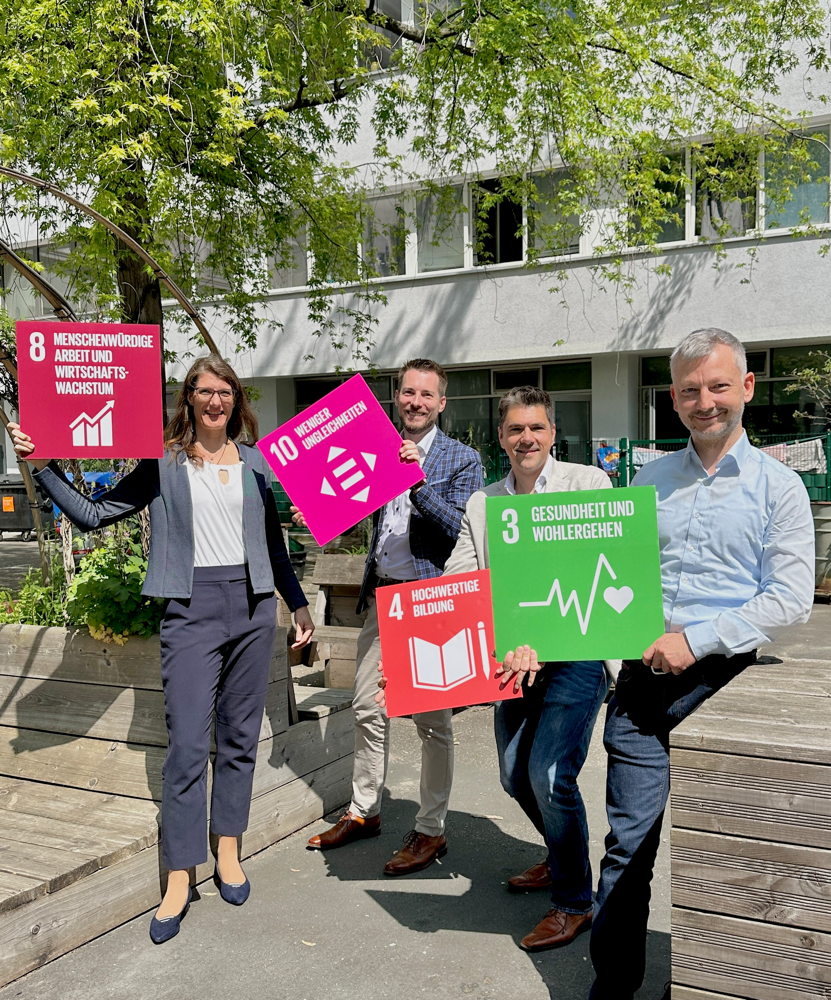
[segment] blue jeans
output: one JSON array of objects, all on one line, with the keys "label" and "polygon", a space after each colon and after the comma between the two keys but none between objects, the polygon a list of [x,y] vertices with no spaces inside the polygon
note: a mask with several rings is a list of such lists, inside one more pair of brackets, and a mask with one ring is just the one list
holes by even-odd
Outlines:
[{"label": "blue jeans", "polygon": [[576,781],[586,757],[595,720],[610,684],[601,660],[547,663],[538,673],[533,686],[524,686],[522,699],[497,703],[495,715],[495,731],[499,760],[501,782],[505,791],[517,801],[546,842],[552,879],[551,898],[553,907],[569,913],[582,914],[590,911],[592,878],[588,849],[588,833],[584,804]]},{"label": "blue jeans", "polygon": [[679,675],[654,676],[640,661],[625,661],[608,709],[603,741],[608,755],[607,812],[610,830],[606,838],[591,934],[591,956],[596,976],[589,1000],[630,1000],[643,983],[646,960],[646,940],[652,877],[670,785],[669,732],[756,659],[756,652],[728,657],[717,655],[706,657]]}]

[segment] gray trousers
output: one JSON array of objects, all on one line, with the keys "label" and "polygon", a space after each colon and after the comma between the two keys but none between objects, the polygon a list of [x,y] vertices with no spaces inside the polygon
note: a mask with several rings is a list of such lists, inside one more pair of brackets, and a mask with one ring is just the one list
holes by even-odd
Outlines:
[{"label": "gray trousers", "polygon": [[[357,642],[357,665],[353,705],[356,726],[351,813],[369,819],[380,812],[389,758],[389,719],[375,701],[378,690],[380,650],[376,602],[373,594],[369,599],[368,615]],[[438,836],[444,833],[445,824],[453,775],[454,753],[451,709],[412,715],[422,742],[422,761],[420,791],[420,808],[415,821],[415,831],[431,836]]]},{"label": "gray trousers", "polygon": [[203,863],[207,858],[207,772],[214,715],[216,750],[211,801],[211,831],[217,836],[239,836],[247,828],[254,769],[276,631],[276,597],[272,594],[253,594],[243,566],[194,568],[192,598],[168,601],[161,627],[161,667],[169,745],[163,768],[161,833],[163,863],[169,870],[181,870]]}]

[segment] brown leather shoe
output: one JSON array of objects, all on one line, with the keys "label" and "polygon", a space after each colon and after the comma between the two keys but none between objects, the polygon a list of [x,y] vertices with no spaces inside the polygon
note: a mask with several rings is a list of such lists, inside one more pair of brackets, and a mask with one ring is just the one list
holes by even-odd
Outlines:
[{"label": "brown leather shoe", "polygon": [[332,828],[311,837],[306,845],[308,849],[326,850],[343,846],[356,840],[377,836],[381,833],[380,815],[364,819],[347,811]]},{"label": "brown leather shoe", "polygon": [[385,866],[383,870],[385,875],[394,876],[409,874],[426,868],[437,859],[445,855],[447,851],[446,840],[444,836],[429,836],[413,830],[405,838],[405,845]]},{"label": "brown leather shoe", "polygon": [[508,881],[508,891],[515,894],[533,892],[550,887],[552,880],[547,860],[532,866],[521,874],[511,877]]},{"label": "brown leather shoe", "polygon": [[532,932],[524,937],[520,943],[520,947],[529,952],[549,949],[567,945],[583,932],[589,930],[592,920],[592,912],[578,915],[564,912],[553,908],[545,916]]}]

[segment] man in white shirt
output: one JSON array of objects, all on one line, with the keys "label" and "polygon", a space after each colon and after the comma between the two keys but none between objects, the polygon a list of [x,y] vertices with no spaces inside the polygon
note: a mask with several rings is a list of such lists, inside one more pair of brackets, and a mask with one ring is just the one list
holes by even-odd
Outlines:
[{"label": "man in white shirt", "polygon": [[[353,709],[356,723],[352,800],[347,811],[332,828],[310,838],[309,849],[332,849],[381,832],[380,812],[389,754],[389,721],[375,700],[380,656],[375,591],[378,586],[440,576],[457,538],[466,501],[483,483],[481,460],[476,450],[446,436],[436,424],[446,405],[447,375],[438,363],[423,358],[406,362],[399,372],[395,401],[403,426],[400,458],[421,463],[425,478],[377,512],[358,608],[369,610],[359,638]],[[413,715],[422,744],[421,805],[413,830],[405,836],[405,846],[385,865],[384,874],[394,876],[421,870],[446,853],[445,824],[453,772],[452,712],[445,710]]]},{"label": "man in white shirt", "polygon": [[[502,786],[519,804],[546,842],[547,856],[542,862],[509,880],[509,892],[549,891],[552,907],[520,944],[528,952],[565,946],[590,927],[592,916],[592,881],[585,810],[576,780],[587,755],[595,720],[608,690],[610,674],[619,664],[592,660],[538,664],[536,652],[527,645],[507,654],[502,668],[506,685],[528,676],[521,699],[504,701],[495,707],[495,730]],[[499,402],[499,440],[511,462],[509,477],[474,494],[468,503],[457,544],[445,570],[446,575],[489,568],[485,506],[488,496],[575,491],[612,488],[609,478],[600,468],[557,461],[552,454],[555,437],[553,408],[547,392],[527,385],[510,390]]]}]

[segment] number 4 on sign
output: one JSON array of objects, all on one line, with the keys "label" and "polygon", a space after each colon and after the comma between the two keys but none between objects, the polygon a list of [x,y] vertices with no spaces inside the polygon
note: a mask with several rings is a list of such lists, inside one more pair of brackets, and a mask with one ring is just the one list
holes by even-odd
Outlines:
[{"label": "number 4 on sign", "polygon": [[401,598],[399,593],[395,593],[392,600],[389,612],[389,617],[394,617],[399,621],[403,618],[404,614],[401,604]]}]

